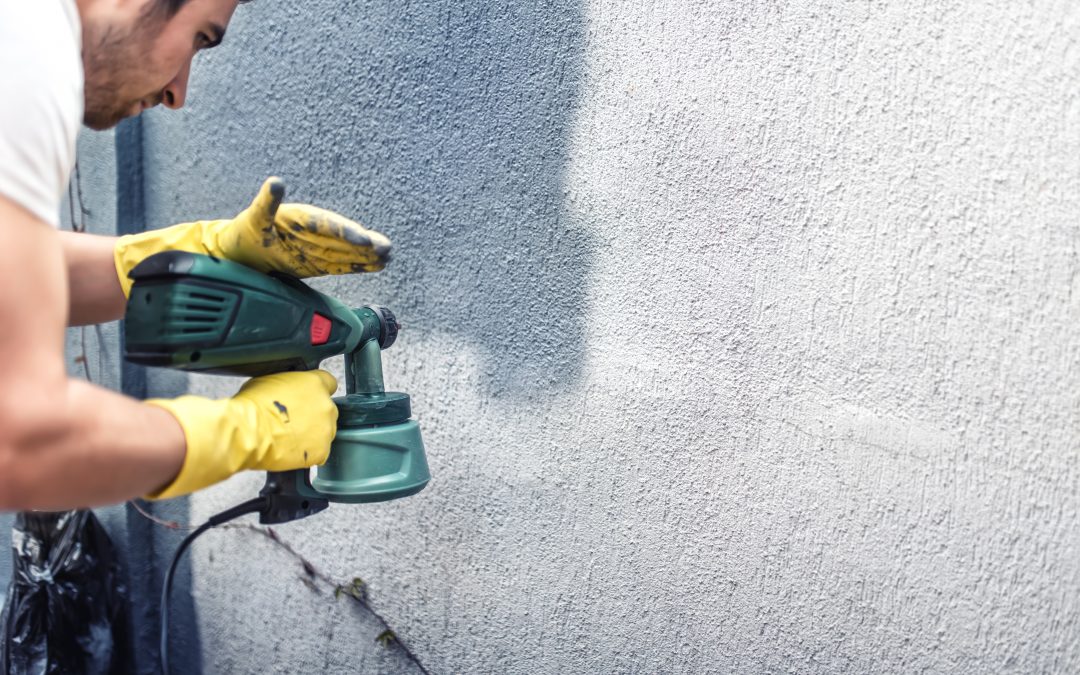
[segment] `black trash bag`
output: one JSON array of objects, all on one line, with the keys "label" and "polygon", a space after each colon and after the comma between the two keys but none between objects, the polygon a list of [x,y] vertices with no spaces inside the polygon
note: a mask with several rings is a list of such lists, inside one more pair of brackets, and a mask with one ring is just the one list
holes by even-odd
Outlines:
[{"label": "black trash bag", "polygon": [[0,620],[0,673],[11,675],[50,675],[63,673],[110,674],[127,672],[128,644],[126,590],[118,559],[108,535],[93,513],[81,510],[55,513],[35,512],[18,514],[12,531],[13,575]]}]

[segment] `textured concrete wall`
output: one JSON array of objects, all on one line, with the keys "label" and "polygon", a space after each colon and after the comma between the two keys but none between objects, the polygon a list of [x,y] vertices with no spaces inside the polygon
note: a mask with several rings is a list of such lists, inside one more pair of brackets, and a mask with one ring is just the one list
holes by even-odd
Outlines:
[{"label": "textured concrete wall", "polygon": [[[284,175],[295,197],[352,213],[395,239],[398,258],[384,274],[319,283],[350,302],[383,302],[397,310],[408,328],[386,356],[388,384],[413,393],[435,479],[426,492],[395,504],[341,507],[278,532],[332,579],[365,578],[372,606],[386,617],[431,673],[855,671],[1063,672],[1080,670],[1078,384],[1080,357],[1077,215],[1080,207],[1080,6],[1067,2],[790,3],[589,1],[321,2],[241,6],[225,47],[199,59],[186,111],[147,117],[148,216],[153,225],[238,211],[268,173]],[[199,634],[206,672],[410,672],[409,660],[372,644],[379,625],[368,613],[304,586],[296,559],[255,533],[224,530],[196,544],[192,555]],[[259,481],[240,477],[192,500],[195,520],[254,493]],[[228,393],[236,383],[199,377],[194,391]]]}]

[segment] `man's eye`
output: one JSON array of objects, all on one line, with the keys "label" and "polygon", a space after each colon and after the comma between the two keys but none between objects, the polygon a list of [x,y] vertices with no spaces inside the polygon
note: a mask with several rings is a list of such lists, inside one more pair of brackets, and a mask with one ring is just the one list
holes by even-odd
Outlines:
[{"label": "man's eye", "polygon": [[212,41],[210,37],[205,33],[198,33],[196,41],[196,45],[198,49],[204,49],[210,46]]}]

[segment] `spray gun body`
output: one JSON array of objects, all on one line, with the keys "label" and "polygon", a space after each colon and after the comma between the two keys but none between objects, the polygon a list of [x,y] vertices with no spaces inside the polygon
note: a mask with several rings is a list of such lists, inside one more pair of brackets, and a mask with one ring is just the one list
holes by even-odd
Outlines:
[{"label": "spray gun body", "polygon": [[339,410],[338,428],[328,459],[312,482],[308,470],[270,473],[262,493],[270,503],[261,516],[263,523],[285,522],[321,511],[331,502],[353,503],[383,501],[407,496],[423,490],[430,478],[418,424],[412,419],[409,395],[384,391],[380,351],[392,345],[399,329],[395,316],[386,308],[370,306],[353,309],[289,276],[263,274],[237,263],[186,252],[170,251],[151,256],[132,270],[133,284],[125,315],[124,342],[125,359],[139,364],[210,373],[247,376],[317,368],[323,360],[342,353],[345,357],[347,396],[334,398]]}]

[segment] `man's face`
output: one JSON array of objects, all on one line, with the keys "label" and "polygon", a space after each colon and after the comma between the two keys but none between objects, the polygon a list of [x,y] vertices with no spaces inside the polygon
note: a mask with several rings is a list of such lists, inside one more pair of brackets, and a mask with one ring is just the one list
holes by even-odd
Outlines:
[{"label": "man's face", "polygon": [[112,3],[97,3],[107,8],[90,10],[83,14],[83,59],[85,75],[85,103],[84,124],[93,129],[105,129],[160,103],[175,109],[183,107],[192,58],[200,50],[211,48],[219,43],[239,0],[188,0],[173,17],[167,16],[162,0],[120,0]]}]

